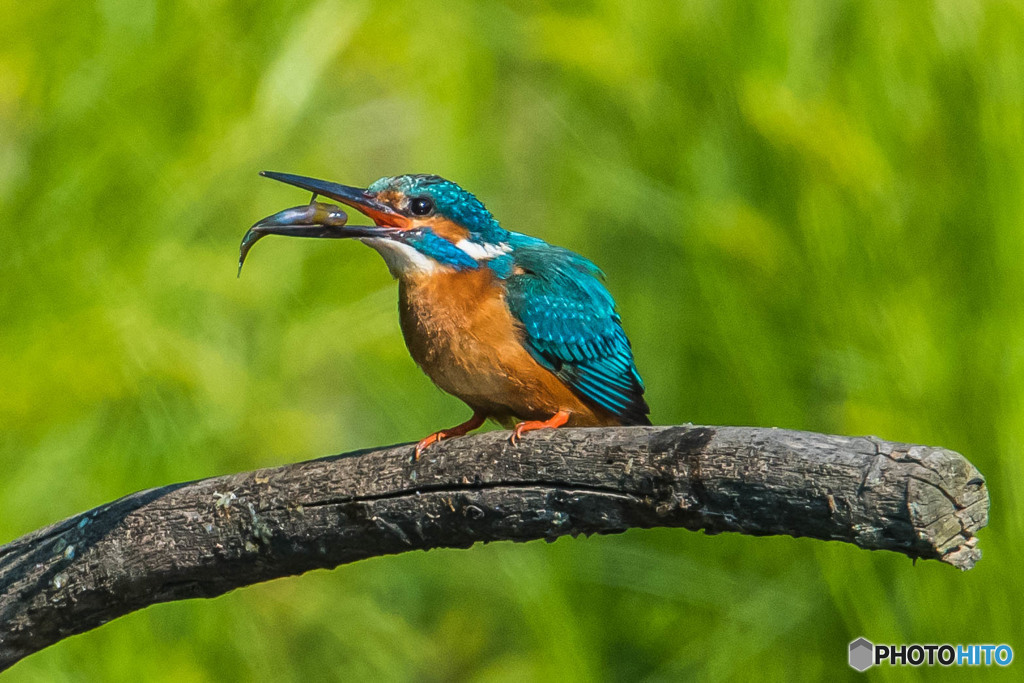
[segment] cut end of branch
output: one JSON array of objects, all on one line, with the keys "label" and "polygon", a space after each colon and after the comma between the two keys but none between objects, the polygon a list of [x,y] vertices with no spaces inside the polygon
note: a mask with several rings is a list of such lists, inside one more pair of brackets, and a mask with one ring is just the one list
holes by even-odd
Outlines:
[{"label": "cut end of branch", "polygon": [[976,532],[988,524],[989,499],[984,477],[971,463],[957,453],[946,449],[920,446],[901,446],[886,455],[900,461],[920,464],[922,470],[910,476],[907,489],[908,511],[922,539],[934,548],[940,560],[965,571],[972,568],[981,557]]}]

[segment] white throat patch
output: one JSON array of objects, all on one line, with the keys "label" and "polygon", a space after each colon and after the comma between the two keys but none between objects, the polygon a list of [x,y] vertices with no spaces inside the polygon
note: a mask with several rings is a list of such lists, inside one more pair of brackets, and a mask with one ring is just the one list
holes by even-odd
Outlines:
[{"label": "white throat patch", "polygon": [[361,242],[375,249],[384,259],[393,278],[397,278],[404,275],[433,273],[446,268],[434,260],[424,255],[414,248],[404,243],[386,238],[368,237],[359,238]]}]

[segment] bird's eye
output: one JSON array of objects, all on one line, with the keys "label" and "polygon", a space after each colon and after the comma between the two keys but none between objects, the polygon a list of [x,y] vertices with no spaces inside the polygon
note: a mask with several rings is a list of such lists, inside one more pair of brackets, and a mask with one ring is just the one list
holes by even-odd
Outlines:
[{"label": "bird's eye", "polygon": [[411,200],[410,205],[411,212],[415,215],[420,216],[424,216],[430,214],[434,209],[434,202],[428,197],[416,197]]}]

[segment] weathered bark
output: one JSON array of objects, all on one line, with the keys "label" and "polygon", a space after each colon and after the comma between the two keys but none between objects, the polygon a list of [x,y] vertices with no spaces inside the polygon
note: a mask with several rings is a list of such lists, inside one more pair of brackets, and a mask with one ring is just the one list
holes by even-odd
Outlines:
[{"label": "weathered bark", "polygon": [[212,597],[245,585],[376,556],[437,547],[468,547],[477,541],[550,539],[567,534],[616,533],[630,528],[678,527],[761,535],[779,534],[845,541],[863,548],[893,550],[915,558],[934,558],[968,570],[980,556],[974,533],[987,523],[988,499],[983,476],[959,454],[945,449],[887,442],[871,437],[844,437],[774,429],[684,426],[562,430],[529,434],[517,448],[508,443],[506,431],[456,439],[432,447],[420,461],[412,463],[408,444],[141,491],[0,546],[0,670],[55,642],[154,603],[194,597]]}]

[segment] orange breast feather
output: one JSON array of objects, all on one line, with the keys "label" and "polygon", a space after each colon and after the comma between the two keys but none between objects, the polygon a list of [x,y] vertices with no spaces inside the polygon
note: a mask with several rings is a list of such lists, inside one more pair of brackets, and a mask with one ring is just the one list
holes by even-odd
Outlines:
[{"label": "orange breast feather", "polygon": [[552,373],[537,363],[523,346],[521,325],[511,314],[504,300],[501,284],[488,267],[472,270],[438,272],[400,279],[400,318],[402,331],[412,357],[439,388],[461,399],[473,409],[501,422],[514,418],[525,420],[546,420],[560,410],[571,412],[569,426],[597,426],[618,424],[614,416],[583,401]]}]

